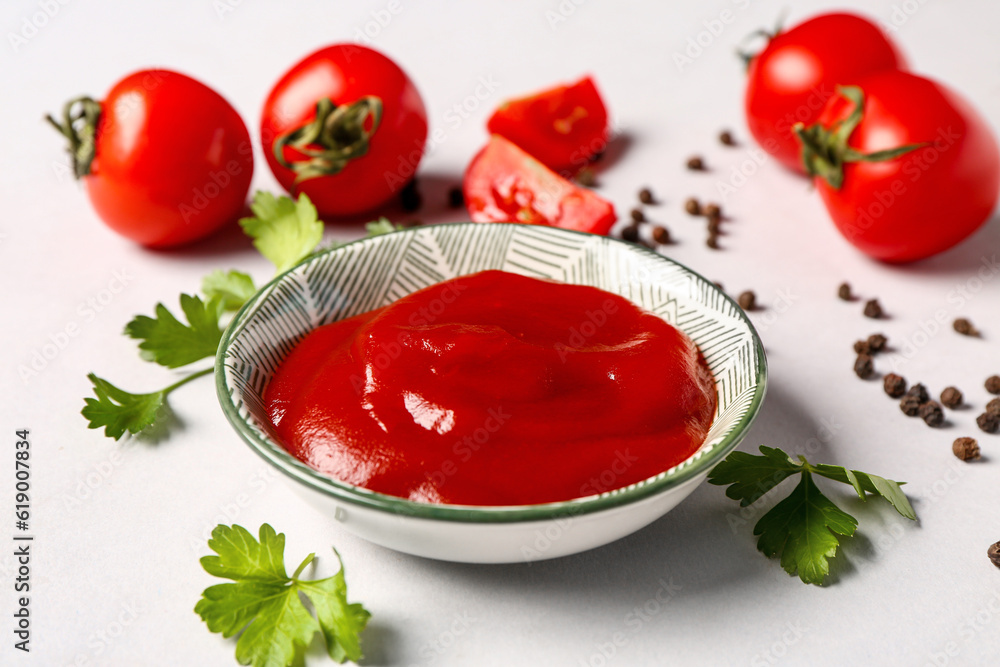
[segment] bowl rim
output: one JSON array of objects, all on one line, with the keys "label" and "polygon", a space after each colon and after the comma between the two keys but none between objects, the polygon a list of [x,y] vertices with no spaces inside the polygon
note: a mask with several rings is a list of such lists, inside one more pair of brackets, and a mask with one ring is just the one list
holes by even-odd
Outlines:
[{"label": "bowl rim", "polygon": [[[261,438],[240,413],[227,380],[225,361],[232,342],[245,326],[245,320],[258,303],[275,292],[274,287],[307,264],[355,245],[382,242],[383,237],[413,233],[439,226],[478,226],[484,224],[511,224],[523,227],[535,227],[518,223],[452,222],[408,228],[344,243],[312,255],[273,278],[238,310],[223,333],[215,359],[214,372],[218,398],[225,415],[243,441],[256,453],[284,474],[311,489],[339,501],[400,516],[464,523],[508,523],[540,521],[580,515],[622,507],[666,492],[699,475],[705,475],[740,443],[759,412],[766,391],[767,365],[763,346],[758,333],[742,308],[711,281],[683,264],[650,249],[606,236],[598,237],[627,246],[633,252],[643,253],[675,266],[699,279],[735,306],[736,315],[750,330],[755,350],[754,395],[746,412],[723,439],[708,453],[691,463],[691,457],[668,470],[624,488],[600,494],[556,502],[530,505],[481,506],[422,503],[373,491],[339,481],[306,465],[269,438]],[[586,232],[550,227],[554,232],[591,237],[595,235]]]}]

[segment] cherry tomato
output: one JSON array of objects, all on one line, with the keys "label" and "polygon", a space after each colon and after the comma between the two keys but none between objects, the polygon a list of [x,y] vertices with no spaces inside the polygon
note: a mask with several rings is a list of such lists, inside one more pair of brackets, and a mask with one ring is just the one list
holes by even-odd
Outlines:
[{"label": "cherry tomato", "polygon": [[117,233],[149,247],[177,246],[206,236],[228,222],[234,222],[243,210],[253,171],[252,149],[247,128],[231,105],[215,91],[188,76],[167,70],[142,70],[120,79],[100,104],[90,98],[80,98],[67,105],[61,122],[48,118],[69,140],[76,176],[82,179],[91,202],[102,220]]},{"label": "cherry tomato", "polygon": [[514,143],[554,171],[569,174],[575,173],[589,162],[594,155],[604,150],[607,142],[608,116],[604,103],[589,75],[572,85],[561,85],[526,97],[505,102],[494,113],[488,121],[488,128],[491,133],[500,135]]},{"label": "cherry tomato", "polygon": [[411,180],[422,157],[427,133],[427,115],[422,99],[408,76],[389,58],[369,48],[352,44],[339,44],[320,49],[293,66],[273,87],[264,105],[261,122],[261,138],[268,164],[281,185],[295,196],[304,191],[323,216],[343,217],[367,212],[387,202]]},{"label": "cherry tomato", "polygon": [[553,226],[598,234],[607,234],[616,219],[612,204],[586,189],[578,187],[552,171],[543,164],[501,136],[493,135],[488,145],[476,155],[466,170],[463,185],[465,202],[472,220],[478,222],[499,222],[506,221]]},{"label": "cherry tomato", "polygon": [[[939,83],[907,72],[887,70],[861,78],[856,84],[864,96],[863,115],[847,141],[847,147],[866,154],[905,146],[920,145],[896,158],[873,162],[858,161],[844,163],[840,188],[835,188],[823,178],[816,177],[816,187],[837,227],[851,243],[870,256],[889,262],[907,262],[927,257],[945,250],[972,234],[992,213],[1000,193],[1000,149],[990,127],[966,101]],[[849,117],[856,106],[847,98],[838,94],[827,103],[817,122],[826,128]]]},{"label": "cherry tomato", "polygon": [[827,100],[834,96],[836,85],[852,83],[864,74],[885,69],[906,69],[904,58],[876,25],[862,17],[846,13],[831,13],[817,16],[771,38],[766,47],[749,61],[745,99],[745,113],[749,130],[760,145],[788,168],[805,174],[800,158],[800,147],[791,129],[797,121],[809,125],[814,123]]}]

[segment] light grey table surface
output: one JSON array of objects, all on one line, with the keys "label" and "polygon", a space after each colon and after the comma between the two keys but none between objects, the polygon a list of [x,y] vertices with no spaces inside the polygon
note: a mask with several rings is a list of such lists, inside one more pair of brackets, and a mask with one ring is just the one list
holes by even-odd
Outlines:
[{"label": "light grey table surface", "polygon": [[[1000,221],[995,219],[962,247],[920,264],[896,268],[872,262],[841,240],[809,186],[766,159],[759,166],[742,119],[743,72],[733,50],[754,29],[773,25],[788,3],[717,0],[699,3],[523,2],[372,2],[280,3],[263,0],[205,0],[159,3],[7,1],[0,10],[3,150],[0,156],[2,289],[0,470],[0,612],[0,665],[235,665],[233,643],[210,633],[191,609],[211,579],[198,564],[209,530],[221,521],[256,527],[265,520],[288,535],[288,561],[319,552],[318,576],[333,573],[332,544],[344,555],[351,599],[364,602],[374,615],[362,641],[369,665],[1000,665],[1000,572],[986,560],[986,547],[1000,538],[1000,436],[981,436],[987,461],[962,465],[949,451],[954,436],[976,433],[973,409],[954,413],[950,427],[936,431],[903,416],[875,382],[863,383],[852,374],[851,341],[879,329],[889,336],[900,372],[937,390],[955,383],[981,408],[985,375],[1000,371]],[[347,39],[368,41],[400,62],[419,86],[438,137],[420,168],[429,222],[461,219],[443,205],[445,193],[486,138],[485,119],[500,101],[592,72],[615,119],[617,157],[600,174],[600,188],[625,219],[639,187],[649,184],[663,203],[648,212],[680,240],[665,252],[734,292],[752,287],[765,307],[752,315],[767,348],[771,379],[765,405],[742,449],[768,444],[903,480],[921,520],[913,525],[877,502],[861,507],[844,492],[834,496],[861,516],[860,533],[841,550],[829,587],[805,586],[755,550],[752,524],[718,488],[704,485],[669,515],[626,539],[588,553],[530,565],[472,566],[422,560],[365,543],[308,507],[239,441],[220,412],[210,380],[187,386],[171,398],[183,426],[167,441],[115,443],[88,429],[79,414],[90,370],[134,390],[163,385],[172,374],[141,362],[120,330],[132,316],[198,288],[200,277],[214,268],[241,267],[263,281],[270,273],[264,261],[234,235],[178,252],[146,252],[105,229],[68,173],[60,139],[40,119],[77,93],[102,96],[121,75],[150,65],[179,69],[218,89],[241,112],[255,138],[262,100],[281,72],[316,47]],[[946,82],[971,100],[995,128],[1000,124],[1000,4],[986,2],[885,0],[848,3],[888,26],[916,69]],[[32,651],[27,655],[13,649],[13,441],[17,428],[30,428],[33,447]],[[732,218],[720,252],[705,248],[702,228],[681,210],[684,198],[722,199],[722,184],[735,185],[723,204]],[[842,279],[866,297],[878,296],[891,317],[876,324],[833,296]],[[982,340],[961,339],[933,320],[970,317],[985,332]],[[254,187],[278,191],[258,149]],[[793,23],[826,7],[813,1],[795,3],[787,20]],[[706,157],[708,173],[688,173],[683,162],[695,152]],[[732,129],[742,144],[726,149],[715,140],[720,129]],[[330,238],[356,238],[362,229],[355,225],[328,230]],[[72,324],[76,332],[54,355],[48,345]],[[36,375],[18,373],[43,351],[49,356]],[[328,662],[314,644],[307,664]]]}]

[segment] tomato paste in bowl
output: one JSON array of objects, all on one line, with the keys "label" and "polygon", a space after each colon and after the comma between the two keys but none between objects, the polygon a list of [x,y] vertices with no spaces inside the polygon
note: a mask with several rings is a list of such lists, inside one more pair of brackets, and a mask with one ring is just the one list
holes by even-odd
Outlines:
[{"label": "tomato paste in bowl", "polygon": [[287,479],[293,489],[338,525],[368,540],[406,553],[451,561],[493,563],[539,560],[575,553],[616,540],[652,522],[682,501],[743,438],[763,399],[767,372],[761,343],[742,310],[711,283],[680,264],[646,249],[602,236],[532,225],[467,223],[419,227],[354,242],[310,258],[268,284],[238,312],[223,335],[216,361],[216,381],[221,407],[240,438]]},{"label": "tomato paste in bowl", "polygon": [[715,383],[695,344],[674,326],[622,297],[591,286],[565,284],[492,269],[429,286],[381,308],[317,328],[300,341],[276,371],[264,395],[268,413],[281,443],[298,459],[342,482],[413,501],[466,505],[529,505],[563,501],[626,487],[680,464],[704,443],[716,410]]}]

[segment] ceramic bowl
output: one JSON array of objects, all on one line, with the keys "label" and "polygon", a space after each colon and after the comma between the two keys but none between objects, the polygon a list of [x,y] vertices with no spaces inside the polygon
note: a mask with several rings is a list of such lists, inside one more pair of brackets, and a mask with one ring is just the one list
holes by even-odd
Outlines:
[{"label": "ceramic bowl", "polygon": [[[671,510],[705,479],[709,470],[737,446],[757,413],[765,392],[766,364],[760,340],[742,310],[710,282],[685,267],[648,249],[605,237],[548,227],[511,224],[460,223],[414,228],[354,242],[310,258],[272,281],[238,312],[224,334],[215,365],[218,396],[227,417],[245,444],[279,471],[309,502],[347,529],[372,542],[418,556],[459,562],[496,563],[541,560],[575,553],[609,543],[642,528]],[[291,348],[315,327],[377,308],[433,283],[491,268],[596,287],[624,296],[681,329],[699,346],[715,378],[719,405],[706,441],[695,454],[678,465],[625,488],[563,502],[518,506],[463,506],[418,503],[343,483],[317,472],[287,453],[273,435],[262,397],[270,377]]]}]

